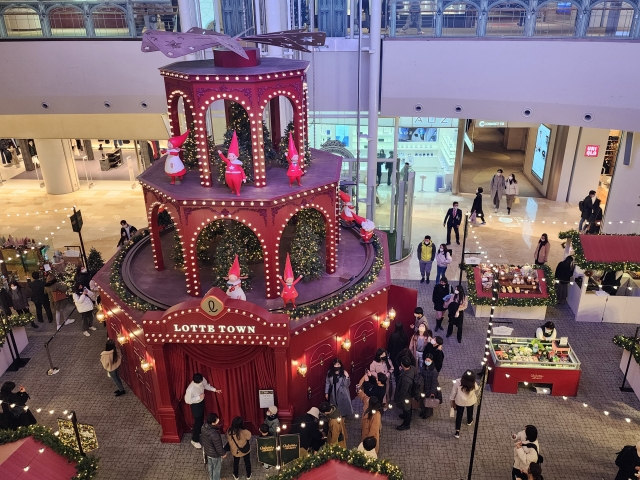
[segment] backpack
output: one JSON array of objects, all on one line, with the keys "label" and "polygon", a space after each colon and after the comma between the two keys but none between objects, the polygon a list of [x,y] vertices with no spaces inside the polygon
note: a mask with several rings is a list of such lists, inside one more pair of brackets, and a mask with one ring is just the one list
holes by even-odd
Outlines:
[{"label": "backpack", "polygon": [[413,381],[410,393],[412,398],[417,399],[421,398],[421,394],[423,393],[424,387],[424,379],[420,373],[416,373],[413,378]]},{"label": "backpack", "polygon": [[538,449],[536,445],[533,443],[522,444],[525,446],[529,448],[533,448],[536,452],[537,456],[537,460],[538,461],[534,462],[540,465],[542,464],[544,460],[543,456],[538,453]]},{"label": "backpack", "polygon": [[582,212],[584,207],[584,202],[585,201],[581,200],[578,205],[580,211]]}]

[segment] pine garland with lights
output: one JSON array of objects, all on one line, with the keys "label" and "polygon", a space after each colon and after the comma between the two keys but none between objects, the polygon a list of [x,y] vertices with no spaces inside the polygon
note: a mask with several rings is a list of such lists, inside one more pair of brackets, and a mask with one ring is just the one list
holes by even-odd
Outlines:
[{"label": "pine garland with lights", "polygon": [[613,343],[617,346],[621,347],[630,352],[633,352],[633,356],[636,362],[640,365],[640,346],[637,341],[635,337],[630,337],[622,335],[617,335],[613,337]]},{"label": "pine garland with lights", "polygon": [[351,450],[335,445],[326,445],[315,454],[300,458],[282,468],[278,474],[267,477],[271,480],[293,480],[300,477],[304,473],[321,466],[329,461],[334,460],[346,463],[360,469],[368,471],[375,474],[386,475],[389,480],[404,480],[403,474],[399,467],[386,460],[376,459],[366,456],[363,452],[359,452],[355,449]]},{"label": "pine garland with lights", "polygon": [[[246,233],[240,228],[241,224],[235,222],[230,225],[225,225],[225,231],[218,242],[215,252],[214,280],[212,284],[226,291],[227,285],[227,281],[224,277],[228,277],[228,272],[232,265],[236,254],[238,255],[241,276],[250,276],[250,271],[248,265],[248,253]],[[242,279],[242,288],[245,292],[251,289],[251,283],[250,278]]]},{"label": "pine garland with lights", "polygon": [[87,270],[93,275],[99,271],[103,267],[105,263],[103,258],[100,252],[93,247],[90,250],[89,255],[87,259]]},{"label": "pine garland with lights", "polygon": [[329,298],[311,304],[298,307],[293,310],[284,310],[292,319],[296,320],[305,316],[313,315],[333,309],[352,299],[364,291],[377,280],[380,271],[384,265],[384,252],[383,247],[377,235],[373,235],[372,240],[372,244],[375,250],[375,257],[374,262],[370,270],[361,280],[351,287]]},{"label": "pine garland with lights", "polygon": [[[276,163],[282,167],[288,167],[289,163],[287,157],[289,142],[289,133],[293,134],[294,139],[296,139],[295,128],[292,120],[287,126],[280,140],[276,157]],[[304,153],[302,156],[302,166],[305,173],[312,164],[312,160],[309,143],[305,139],[304,146]]]},{"label": "pine garland with lights", "polygon": [[186,139],[182,147],[183,158],[182,159],[185,166],[188,171],[198,170],[199,166],[198,157],[196,135],[196,128],[195,123],[191,123],[189,130],[189,134]]},{"label": "pine garland with lights", "polygon": [[[640,263],[632,262],[594,262],[586,260],[580,238],[580,233],[576,230],[570,230],[568,231],[560,232],[557,236],[561,239],[567,240],[571,242],[574,252],[573,256],[575,265],[579,266],[584,271],[590,270],[619,271],[640,271]],[[610,234],[602,234],[600,235],[617,236],[634,236],[637,234],[626,234],[622,235]]]},{"label": "pine garland with lights", "polygon": [[74,291],[74,288],[76,280],[78,269],[76,265],[72,263],[68,263],[65,267],[63,276],[62,281],[67,287],[67,291],[69,294]]},{"label": "pine garland with lights", "polygon": [[139,311],[144,312],[151,310],[158,310],[158,307],[149,303],[133,294],[126,286],[122,277],[122,264],[129,250],[136,244],[149,236],[149,229],[138,230],[138,233],[132,237],[131,241],[125,243],[121,249],[117,253],[111,266],[109,279],[111,287],[119,298],[128,306]]},{"label": "pine garland with lights", "polygon": [[500,297],[499,291],[495,303],[491,297],[479,297],[478,295],[474,272],[474,266],[466,265],[466,273],[468,285],[468,292],[469,302],[474,305],[532,307],[535,306],[555,306],[557,303],[557,297],[555,283],[555,278],[550,267],[546,264],[541,266],[536,266],[537,269],[543,270],[547,291],[547,298],[522,296],[522,298],[504,297]]},{"label": "pine garland with lights", "polygon": [[21,327],[28,325],[34,321],[34,316],[29,312],[22,314],[14,314],[7,317],[3,317],[0,321],[0,348],[3,345],[5,340],[8,333],[12,328]]},{"label": "pine garland with lights", "polygon": [[36,424],[25,427],[20,427],[15,430],[0,430],[0,445],[6,445],[28,437],[32,437],[37,441],[43,444],[59,455],[67,458],[69,462],[76,462],[76,478],[82,480],[88,480],[94,478],[97,472],[98,466],[98,459],[92,456],[82,456],[79,452],[72,448],[63,444],[61,440],[55,435],[50,428]]},{"label": "pine garland with lights", "polygon": [[322,257],[322,235],[325,231],[324,226],[324,220],[321,213],[316,210],[310,209],[303,209],[296,214],[290,222],[296,222],[295,234],[290,246],[291,264],[296,276],[302,275],[304,282],[320,278],[325,270],[324,263]]}]

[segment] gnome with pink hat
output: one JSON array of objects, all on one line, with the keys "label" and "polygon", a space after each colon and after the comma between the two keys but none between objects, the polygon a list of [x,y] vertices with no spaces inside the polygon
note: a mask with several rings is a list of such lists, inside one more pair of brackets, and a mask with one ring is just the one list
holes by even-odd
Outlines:
[{"label": "gnome with pink hat", "polygon": [[165,162],[165,173],[171,177],[171,185],[175,184],[176,177],[180,182],[183,176],[187,173],[184,164],[180,158],[179,155],[181,148],[180,148],[186,140],[190,132],[188,130],[183,134],[169,139],[167,143],[167,150],[162,149],[162,153],[168,153]]},{"label": "gnome with pink hat", "polygon": [[246,296],[242,288],[241,281],[249,277],[244,276],[243,278],[240,274],[240,267],[239,262],[238,255],[236,254],[232,265],[229,271],[228,276],[224,278],[227,280],[227,284],[228,288],[226,293],[229,297],[233,299],[246,300]]},{"label": "gnome with pink hat", "polygon": [[290,260],[290,256],[288,252],[287,254],[284,275],[284,280],[282,276],[278,275],[278,277],[283,286],[282,290],[280,294],[283,299],[285,308],[290,301],[295,309],[296,307],[295,300],[298,295],[295,285],[302,279],[302,275],[295,279]]},{"label": "gnome with pink hat", "polygon": [[347,225],[352,225],[354,221],[354,216],[355,210],[351,201],[351,197],[343,191],[339,191],[339,195],[344,207],[341,208],[340,219]]},{"label": "gnome with pink hat", "polygon": [[226,163],[225,180],[230,189],[232,194],[234,193],[238,196],[240,196],[240,190],[242,183],[246,183],[246,176],[244,171],[242,162],[239,159],[239,146],[236,132],[234,131],[228,151],[228,159],[219,149],[218,152],[219,156]]},{"label": "gnome with pink hat", "polygon": [[291,132],[289,134],[289,142],[288,146],[287,159],[289,163],[287,174],[290,182],[290,186],[293,186],[293,182],[297,180],[298,186],[301,186],[301,176],[304,175],[304,171],[302,169],[302,162],[299,161],[299,156],[293,140]]}]

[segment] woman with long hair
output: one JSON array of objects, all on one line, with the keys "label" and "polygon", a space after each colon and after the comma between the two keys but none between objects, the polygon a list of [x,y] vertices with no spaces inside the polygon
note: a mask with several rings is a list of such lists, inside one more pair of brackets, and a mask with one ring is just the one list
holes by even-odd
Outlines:
[{"label": "woman with long hair", "polygon": [[336,357],[328,370],[325,385],[325,399],[332,405],[337,406],[340,412],[343,417],[349,416],[353,414],[349,387],[350,385],[350,380],[348,372],[344,368],[342,361]]},{"label": "woman with long hair", "polygon": [[457,326],[457,337],[458,343],[461,343],[464,317],[464,311],[468,305],[467,297],[462,286],[459,285],[455,287],[452,299],[448,306],[448,310],[449,320],[446,337],[450,337],[453,332],[453,327]]},{"label": "woman with long hair", "polygon": [[536,265],[544,265],[548,261],[548,257],[550,250],[551,246],[548,240],[548,237],[546,233],[543,233],[539,241],[535,250],[534,256],[534,260]]},{"label": "woman with long hair", "polygon": [[445,302],[445,297],[451,293],[451,287],[449,286],[447,278],[444,276],[439,279],[439,283],[435,286],[432,294],[432,298],[434,309],[436,312],[436,322],[435,333],[439,330],[443,330],[442,324],[444,312],[448,309],[444,306]]},{"label": "woman with long hair", "polygon": [[386,401],[390,398],[390,394],[391,376],[394,371],[394,366],[390,360],[388,352],[381,348],[379,348],[376,352],[374,359],[371,363],[369,369],[370,374],[375,375],[382,373],[387,377],[385,397],[380,400],[384,403],[388,403]]},{"label": "woman with long hair", "polygon": [[391,359],[394,369],[394,376],[396,381],[400,373],[399,364],[396,359],[399,353],[408,346],[409,340],[404,330],[404,326],[401,321],[397,321],[395,325],[395,329],[389,338],[387,351]]},{"label": "woman with long hair", "polygon": [[600,233],[603,215],[603,211],[600,205],[601,203],[600,199],[596,198],[593,203],[592,212],[589,218],[588,225],[585,233],[590,234],[598,234]]},{"label": "woman with long hair", "polygon": [[450,397],[451,408],[455,410],[456,414],[455,419],[455,432],[454,437],[459,439],[462,419],[465,409],[467,413],[467,426],[473,425],[473,418],[474,406],[477,401],[477,393],[479,386],[477,385],[475,373],[468,369],[461,378],[455,380]]},{"label": "woman with long hair", "polygon": [[423,362],[423,354],[425,349],[430,342],[433,334],[430,330],[428,330],[424,324],[420,324],[417,331],[412,337],[409,346],[414,358],[416,359],[414,366],[417,368],[417,372],[420,372]]},{"label": "woman with long hair", "polygon": [[452,259],[451,255],[445,244],[441,244],[436,254],[435,259],[437,266],[436,284],[438,284],[441,277],[444,277],[448,266],[451,263]]},{"label": "woman with long hair", "polygon": [[519,193],[518,183],[515,177],[515,174],[512,173],[506,180],[505,185],[505,192],[507,204],[507,208],[508,214],[510,214],[512,206],[514,202],[516,197]]},{"label": "woman with long hair", "polygon": [[107,372],[109,376],[119,389],[114,392],[116,397],[118,397],[126,393],[119,375],[118,370],[122,360],[121,355],[114,341],[109,338],[106,343],[105,350],[101,353],[100,360],[104,368]]},{"label": "woman with long hair", "polygon": [[564,260],[558,263],[555,273],[556,282],[557,304],[565,304],[568,296],[569,285],[574,272],[575,267],[573,263],[573,256],[567,256]]},{"label": "woman with long hair", "polygon": [[376,438],[376,454],[379,450],[379,443],[381,431],[381,418],[383,411],[383,405],[377,397],[373,396],[369,398],[368,408],[363,413],[361,424],[361,441],[368,437],[372,437]]},{"label": "woman with long hair", "polygon": [[239,462],[242,457],[244,460],[247,479],[251,478],[251,469],[250,446],[248,447],[251,437],[251,432],[244,428],[244,421],[242,417],[238,416],[233,419],[230,427],[227,431],[227,440],[229,445],[229,449],[233,457],[233,475],[235,479],[239,478]]}]

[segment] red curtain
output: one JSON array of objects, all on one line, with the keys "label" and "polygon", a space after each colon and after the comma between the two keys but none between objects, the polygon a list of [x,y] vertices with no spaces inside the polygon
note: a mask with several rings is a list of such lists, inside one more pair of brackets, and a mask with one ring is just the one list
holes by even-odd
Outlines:
[{"label": "red curtain", "polygon": [[170,376],[172,400],[179,405],[179,409],[187,426],[191,427],[193,423],[190,407],[184,401],[184,394],[195,373],[200,373],[216,388],[222,390],[221,394],[205,392],[205,409],[206,413],[215,412],[221,417],[225,429],[235,416],[240,416],[246,421],[246,427],[256,433],[264,418],[264,412],[259,408],[258,389],[274,389],[275,383],[274,351],[267,346],[224,346],[168,344],[164,347]]}]

